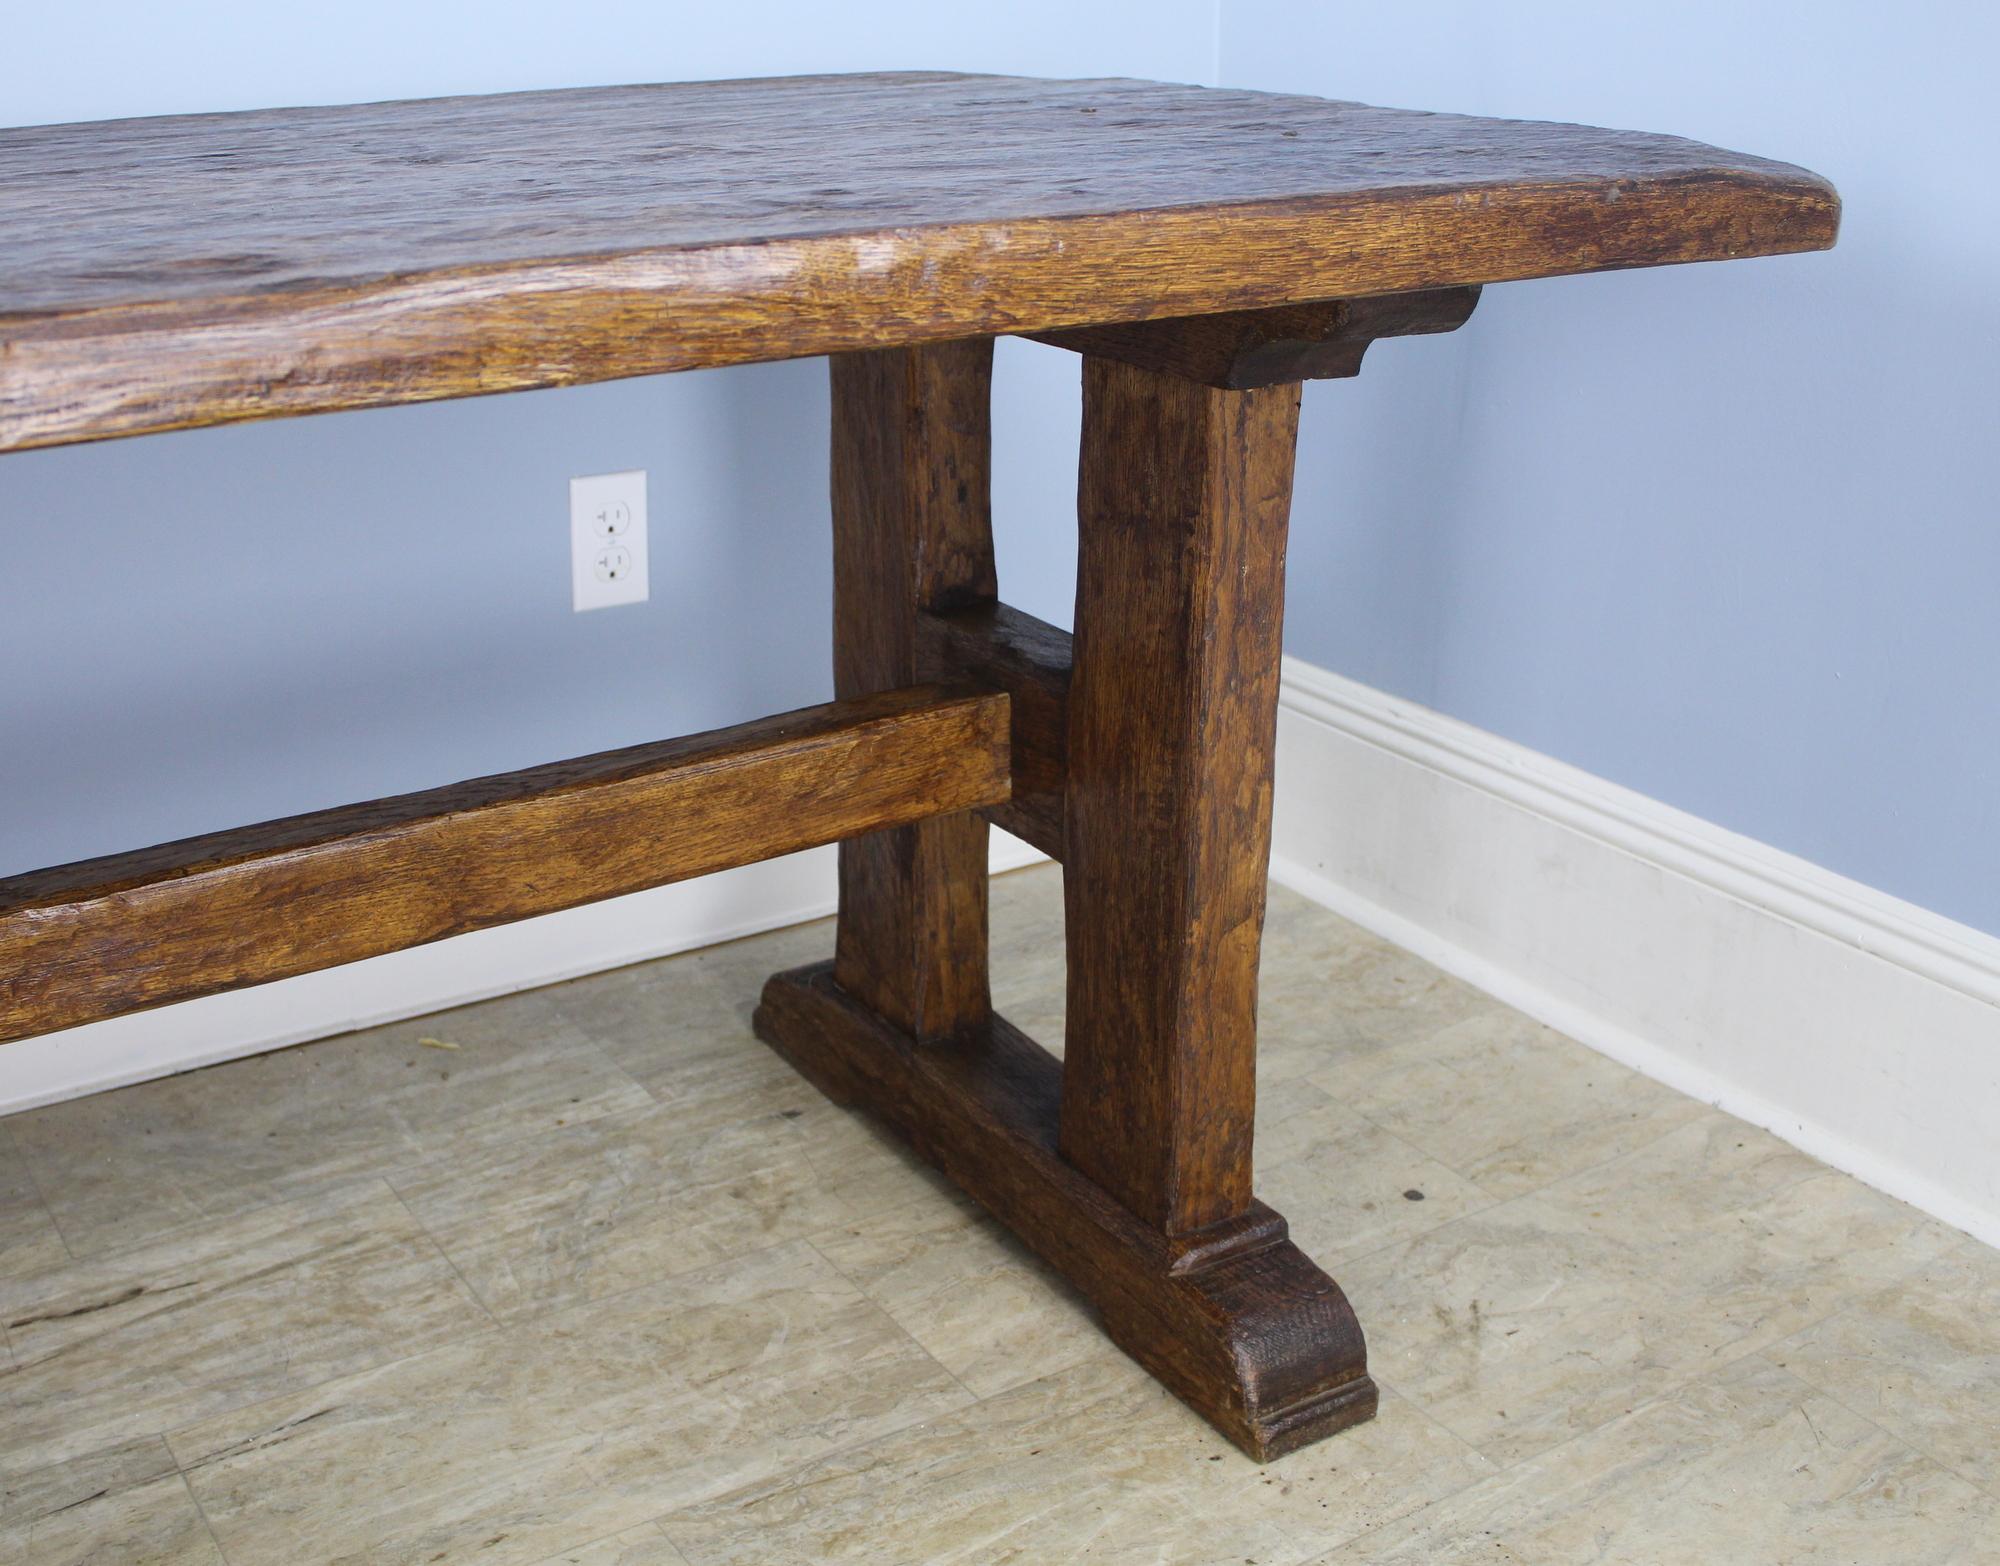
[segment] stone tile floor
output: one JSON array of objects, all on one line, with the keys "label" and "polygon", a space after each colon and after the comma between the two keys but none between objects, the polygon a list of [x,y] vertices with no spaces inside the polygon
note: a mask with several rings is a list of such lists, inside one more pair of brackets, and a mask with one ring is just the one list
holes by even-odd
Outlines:
[{"label": "stone tile floor", "polygon": [[[863,1124],[827,1106],[747,1032],[761,977],[831,949],[826,925],[805,927],[0,1120],[0,1562],[656,1566],[830,1562],[1413,1563],[2000,1563],[2000,1255],[1736,1121],[1621,1069],[1288,893],[1274,889],[1264,972],[1259,1185],[1355,1300],[1385,1396],[1376,1422],[1265,1467],[1242,1458],[1104,1342],[1073,1295],[953,1191]],[[1061,1035],[1060,872],[1045,867],[995,883],[996,1001],[1053,1047]]]}]

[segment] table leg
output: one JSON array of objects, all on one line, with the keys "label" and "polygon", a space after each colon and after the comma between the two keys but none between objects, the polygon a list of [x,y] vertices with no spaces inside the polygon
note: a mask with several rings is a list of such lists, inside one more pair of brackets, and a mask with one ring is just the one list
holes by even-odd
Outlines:
[{"label": "table leg", "polygon": [[[1069,693],[1063,831],[1070,972],[1067,1066],[986,1009],[983,874],[964,833],[921,842],[941,821],[861,840],[844,864],[837,961],[774,977],[757,1012],[757,1031],[832,1095],[882,1117],[1085,1292],[1114,1340],[1252,1456],[1269,1458],[1371,1416],[1376,1402],[1360,1331],[1340,1290],[1289,1241],[1283,1219],[1251,1197],[1255,991],[1268,844],[1284,542],[1299,388],[1220,391],[1166,372],[1086,357],[1078,623]],[[932,678],[923,621],[993,599],[984,492],[986,361],[950,344],[836,361],[835,484],[839,684]]]},{"label": "table leg", "polygon": [[1100,358],[1086,358],[1079,514],[1080,557],[1068,743],[1066,911],[1070,965],[1061,1147],[1070,1160],[1141,1217],[1175,1235],[1241,1215],[1251,1199],[1256,989],[1268,858],[1286,535],[1300,390],[1296,383],[1236,393]]},{"label": "table leg", "polygon": [[[925,656],[917,634],[920,615],[993,600],[996,587],[989,504],[991,340],[968,340],[929,346],[840,355],[831,360],[833,418],[834,672],[836,694],[843,697],[920,683]],[[983,1022],[988,1015],[986,822],[969,811],[850,840],[839,848],[839,912],[835,975],[843,989],[916,1038],[932,1040]]]}]

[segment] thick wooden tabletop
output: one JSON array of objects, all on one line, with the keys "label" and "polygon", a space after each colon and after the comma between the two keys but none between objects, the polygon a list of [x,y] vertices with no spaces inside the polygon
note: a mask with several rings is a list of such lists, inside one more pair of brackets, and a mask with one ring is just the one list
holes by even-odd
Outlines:
[{"label": "thick wooden tabletop", "polygon": [[0,130],[0,450],[296,413],[423,400],[918,341],[1164,317],[1606,269],[1825,248],[1837,232],[1838,198],[1805,171],[1668,136],[1392,110],[1300,97],[1121,80],[1071,81],[918,73],[620,87]]}]

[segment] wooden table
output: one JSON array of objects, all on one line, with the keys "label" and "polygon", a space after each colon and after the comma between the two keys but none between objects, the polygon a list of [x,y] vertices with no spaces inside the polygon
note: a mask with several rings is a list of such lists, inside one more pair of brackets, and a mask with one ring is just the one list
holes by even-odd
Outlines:
[{"label": "wooden table", "polygon": [[[1375,338],[1459,327],[1487,282],[1825,248],[1837,234],[1838,199],[1815,175],[1674,138],[1141,82],[902,74],[613,88],[0,131],[0,450],[823,353],[831,356],[836,702],[732,728],[36,872],[0,882],[0,1041],[286,976],[836,840],[841,905],[834,959],[769,981],[756,1028],[829,1095],[884,1119],[1082,1289],[1117,1342],[1249,1453],[1264,1458],[1368,1417],[1376,1405],[1360,1330],[1344,1297],[1252,1193],[1255,992],[1269,835],[1285,539],[1301,380],[1353,374]],[[1083,356],[1080,562],[1074,638],[999,601],[988,513],[991,339],[1023,333]],[[1060,1063],[989,1008],[986,824],[999,823],[1064,862],[1068,958],[1067,1054]]]}]

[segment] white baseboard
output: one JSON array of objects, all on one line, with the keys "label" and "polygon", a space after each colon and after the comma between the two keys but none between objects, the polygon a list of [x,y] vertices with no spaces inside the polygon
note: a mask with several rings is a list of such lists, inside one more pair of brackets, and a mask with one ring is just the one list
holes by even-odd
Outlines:
[{"label": "white baseboard", "polygon": [[[312,974],[22,1040],[0,1048],[0,1115],[72,1097],[559,981],[824,916],[834,909],[835,851],[828,847],[463,936]],[[995,830],[990,862],[996,872],[1045,858],[1024,842]]]},{"label": "white baseboard", "polygon": [[1280,714],[1274,878],[1622,1063],[1774,1132],[1805,1151],[1992,1244],[2000,1244],[2000,941],[1456,721],[1288,658]]}]

